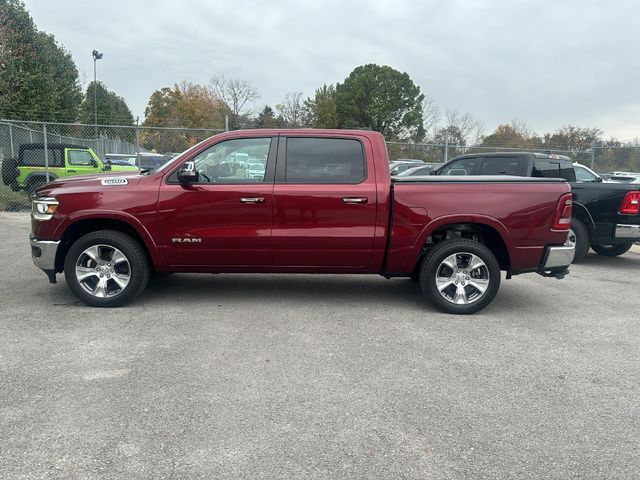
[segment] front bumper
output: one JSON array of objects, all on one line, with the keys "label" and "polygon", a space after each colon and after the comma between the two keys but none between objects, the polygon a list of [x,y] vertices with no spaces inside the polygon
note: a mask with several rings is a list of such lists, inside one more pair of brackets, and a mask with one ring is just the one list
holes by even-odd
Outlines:
[{"label": "front bumper", "polygon": [[58,247],[60,243],[59,241],[51,241],[39,240],[30,235],[32,259],[35,265],[46,273],[51,280],[52,274],[55,279],[55,261]]},{"label": "front bumper", "polygon": [[621,224],[617,224],[615,228],[615,239],[622,239],[632,241],[640,239],[640,225]]}]

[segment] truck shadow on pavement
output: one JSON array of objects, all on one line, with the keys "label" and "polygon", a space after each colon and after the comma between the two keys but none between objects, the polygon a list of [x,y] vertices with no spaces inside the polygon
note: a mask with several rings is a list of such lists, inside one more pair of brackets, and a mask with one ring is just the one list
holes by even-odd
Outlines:
[{"label": "truck shadow on pavement", "polygon": [[576,264],[577,266],[592,267],[602,267],[610,269],[636,271],[640,272],[640,254],[632,253],[628,253],[622,256],[616,257],[609,257],[603,256],[590,252],[582,261]]},{"label": "truck shadow on pavement", "polygon": [[151,279],[147,288],[136,300],[135,304],[164,303],[169,298],[179,302],[216,304],[234,302],[244,305],[248,302],[263,303],[267,302],[276,303],[342,304],[351,306],[380,304],[382,306],[401,306],[429,311],[437,311],[424,297],[417,283],[401,278],[388,280],[372,275],[311,275],[307,274],[291,275],[263,274],[184,274],[180,273]]}]

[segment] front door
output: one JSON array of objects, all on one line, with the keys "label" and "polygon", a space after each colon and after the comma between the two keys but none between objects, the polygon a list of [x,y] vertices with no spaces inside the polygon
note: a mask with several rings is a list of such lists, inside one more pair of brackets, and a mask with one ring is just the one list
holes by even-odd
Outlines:
[{"label": "front door", "polygon": [[177,172],[181,165],[168,175],[160,188],[158,209],[162,248],[168,265],[177,270],[209,270],[216,267],[260,267],[272,265],[271,247],[273,184],[277,146],[277,137],[224,139],[187,160],[194,161],[199,178],[196,183],[183,184],[178,181]]},{"label": "front door", "polygon": [[67,175],[73,175],[90,174],[98,172],[99,170],[97,162],[88,150],[67,148],[65,149],[66,163],[66,171]]}]

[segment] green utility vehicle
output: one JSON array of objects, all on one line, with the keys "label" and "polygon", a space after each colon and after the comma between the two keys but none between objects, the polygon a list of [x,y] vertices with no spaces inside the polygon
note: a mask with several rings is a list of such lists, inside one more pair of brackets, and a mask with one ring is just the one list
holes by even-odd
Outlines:
[{"label": "green utility vehicle", "polygon": [[135,166],[123,165],[112,165],[108,162],[104,164],[91,148],[76,145],[64,144],[48,144],[46,157],[43,143],[21,144],[17,158],[5,158],[2,162],[2,177],[3,183],[15,191],[23,190],[30,194],[34,192],[37,188],[47,183],[47,164],[49,181],[62,177],[86,174],[93,174],[108,171],[134,171],[139,169]]}]

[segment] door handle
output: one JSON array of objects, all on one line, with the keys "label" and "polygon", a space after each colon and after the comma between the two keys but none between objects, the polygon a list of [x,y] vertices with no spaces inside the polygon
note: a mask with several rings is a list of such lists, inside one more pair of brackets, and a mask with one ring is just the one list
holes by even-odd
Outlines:
[{"label": "door handle", "polygon": [[342,197],[342,202],[346,204],[364,204],[368,203],[368,198],[366,197]]},{"label": "door handle", "polygon": [[67,172],[70,173],[76,173],[76,170],[74,170],[68,169]]},{"label": "door handle", "polygon": [[264,197],[241,197],[240,200],[241,203],[254,204],[264,203],[265,200]]}]

